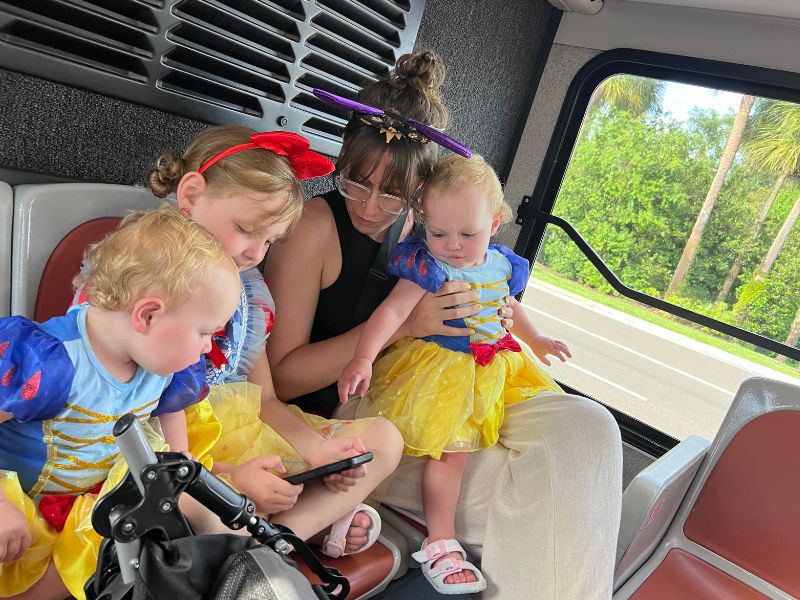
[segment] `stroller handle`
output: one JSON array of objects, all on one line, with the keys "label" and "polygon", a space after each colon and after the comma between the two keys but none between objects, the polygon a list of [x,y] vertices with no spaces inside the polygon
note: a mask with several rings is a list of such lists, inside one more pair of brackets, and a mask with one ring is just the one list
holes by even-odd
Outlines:
[{"label": "stroller handle", "polygon": [[131,474],[141,494],[145,496],[145,489],[141,477],[142,471],[149,465],[157,464],[158,460],[155,453],[147,441],[142,429],[139,425],[135,415],[128,413],[119,418],[115,424],[112,431],[120,450],[128,465]]}]

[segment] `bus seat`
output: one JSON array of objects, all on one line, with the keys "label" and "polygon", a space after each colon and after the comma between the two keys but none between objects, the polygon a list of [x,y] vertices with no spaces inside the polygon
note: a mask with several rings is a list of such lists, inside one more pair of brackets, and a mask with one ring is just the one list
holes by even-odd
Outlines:
[{"label": "bus seat", "polygon": [[656,600],[678,598],[705,600],[721,598],[779,598],[800,597],[800,515],[796,509],[800,491],[800,386],[759,378],[751,378],[742,383],[725,418],[676,515],[654,552],[614,594],[613,599]]},{"label": "bus seat", "polygon": [[[11,312],[39,321],[65,313],[73,295],[71,281],[80,269],[84,248],[112,230],[123,216],[132,210],[155,208],[163,202],[144,188],[128,186],[85,183],[20,185],[13,189],[13,229],[11,237]],[[336,559],[317,554],[325,563],[338,569],[352,582],[349,598],[367,598],[382,591],[392,579],[405,573],[404,556],[410,554],[404,538],[390,526],[385,525],[377,543],[365,552]],[[3,189],[0,185],[0,211],[3,207]],[[0,227],[4,215],[0,212]]]},{"label": "bus seat", "polygon": [[676,513],[711,443],[697,435],[691,435],[635,476],[623,493],[622,502],[622,515],[618,543],[613,590],[617,589],[651,554],[663,536]]},{"label": "bus seat", "polygon": [[[402,535],[384,522],[377,543],[363,552],[336,558],[326,556],[317,551],[314,552],[324,565],[338,569],[350,582],[350,592],[347,596],[348,600],[365,600],[383,591],[393,579],[403,576],[407,572],[403,557],[409,553]],[[317,581],[302,560],[296,560],[297,564],[302,573],[313,583]]]},{"label": "bus seat", "polygon": [[427,535],[427,529],[425,523],[415,515],[402,509],[383,504],[378,509],[380,515],[383,522],[387,523],[400,533],[405,540],[406,544],[410,551],[404,558],[405,563],[411,567],[419,567],[418,563],[410,557],[410,553],[415,552],[421,548]]},{"label": "bus seat", "polygon": [[40,184],[15,186],[13,196],[13,212],[11,280],[11,313],[41,320],[64,313],[72,297],[71,279],[78,273],[84,246],[99,239],[114,227],[119,218],[132,210],[157,207],[162,201],[151,194],[147,189],[129,186],[82,183],[64,183],[60,184]]},{"label": "bus seat", "polygon": [[11,250],[13,207],[13,191],[10,185],[4,182],[0,182],[0,317],[5,317],[10,315],[11,283]]}]

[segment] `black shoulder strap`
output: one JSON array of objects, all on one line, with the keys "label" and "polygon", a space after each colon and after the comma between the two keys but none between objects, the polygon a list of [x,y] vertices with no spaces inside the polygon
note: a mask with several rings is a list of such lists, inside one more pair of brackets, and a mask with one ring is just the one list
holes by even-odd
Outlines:
[{"label": "black shoulder strap", "polygon": [[407,212],[403,212],[389,229],[372,266],[368,273],[367,280],[357,304],[351,325],[354,327],[366,321],[373,312],[386,296],[386,290],[389,280],[387,267],[390,255],[397,244],[407,218]]}]

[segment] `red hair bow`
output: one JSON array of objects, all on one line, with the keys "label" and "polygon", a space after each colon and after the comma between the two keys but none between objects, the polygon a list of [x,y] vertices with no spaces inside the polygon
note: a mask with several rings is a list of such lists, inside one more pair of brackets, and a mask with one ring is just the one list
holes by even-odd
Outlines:
[{"label": "red hair bow", "polygon": [[329,174],[335,169],[334,164],[329,160],[320,154],[310,150],[310,142],[305,138],[295,133],[282,131],[256,133],[250,136],[250,142],[231,147],[219,153],[204,163],[198,170],[201,174],[215,163],[230,155],[240,151],[254,149],[264,149],[286,157],[289,161],[298,179],[304,180]]}]

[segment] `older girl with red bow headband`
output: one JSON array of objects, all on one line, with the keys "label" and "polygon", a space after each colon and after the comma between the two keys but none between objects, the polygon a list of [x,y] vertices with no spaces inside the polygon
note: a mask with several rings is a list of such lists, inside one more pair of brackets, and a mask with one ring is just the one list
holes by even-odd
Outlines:
[{"label": "older girl with red bow headband", "polygon": [[[398,465],[403,441],[394,425],[383,419],[352,421],[331,420],[304,413],[277,400],[264,347],[273,323],[274,305],[268,288],[257,267],[272,244],[282,239],[296,224],[304,207],[300,180],[326,175],[335,168],[328,159],[310,150],[308,140],[289,131],[258,133],[242,127],[226,126],[205,130],[179,158],[167,153],[159,158],[148,179],[152,191],[160,198],[174,192],[179,210],[213,234],[238,265],[242,282],[240,307],[223,330],[213,333],[206,378],[211,387],[208,402],[187,413],[191,453],[196,456],[213,458],[214,472],[229,477],[233,484],[254,500],[259,511],[306,539],[335,524],[328,539],[320,539],[327,554],[336,555],[364,550],[377,539],[381,522],[375,509],[359,503]],[[308,485],[308,489],[283,481],[284,476],[367,451],[372,451],[375,457],[368,467],[362,466]],[[356,513],[361,513],[356,543],[347,534]]]}]

